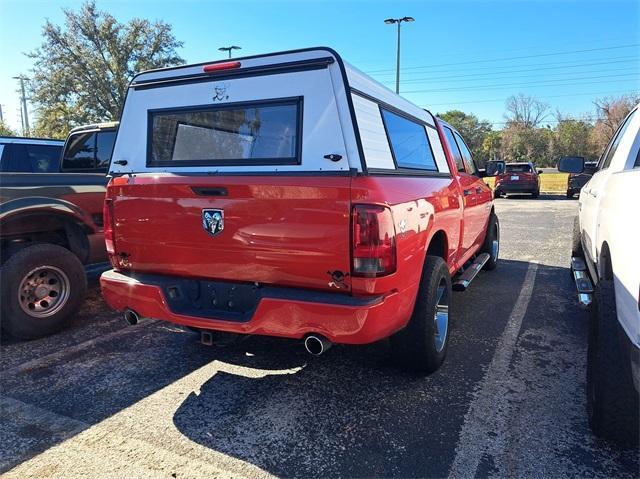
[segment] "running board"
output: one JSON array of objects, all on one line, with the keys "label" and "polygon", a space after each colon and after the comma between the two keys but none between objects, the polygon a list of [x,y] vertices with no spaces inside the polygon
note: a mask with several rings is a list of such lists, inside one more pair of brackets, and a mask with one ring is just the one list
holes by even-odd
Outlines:
[{"label": "running board", "polygon": [[487,253],[482,253],[476,257],[469,267],[465,269],[463,273],[453,283],[451,288],[455,291],[465,291],[479,272],[490,258],[490,255]]},{"label": "running board", "polygon": [[593,294],[594,288],[588,273],[586,265],[582,258],[572,257],[571,260],[571,267],[572,273],[578,294],[578,300],[581,307],[586,308],[590,306],[593,300]]}]

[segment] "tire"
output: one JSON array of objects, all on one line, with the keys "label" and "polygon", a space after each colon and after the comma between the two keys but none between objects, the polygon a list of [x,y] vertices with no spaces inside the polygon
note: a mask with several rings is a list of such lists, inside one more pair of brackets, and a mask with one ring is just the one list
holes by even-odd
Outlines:
[{"label": "tire", "polygon": [[568,199],[572,199],[574,196],[574,192],[571,190],[567,190],[566,194],[566,198]]},{"label": "tire", "polygon": [[581,241],[579,219],[577,214],[574,219],[572,237],[571,249],[571,253],[572,257],[584,258],[584,253]]},{"label": "tire", "polygon": [[532,191],[532,198],[538,198],[540,193],[539,189]]},{"label": "tire", "polygon": [[69,324],[84,298],[87,286],[84,268],[79,259],[68,250],[60,246],[49,244],[36,244],[22,249],[10,257],[2,266],[2,288],[0,293],[2,301],[0,308],[2,328],[11,335],[23,339],[32,339],[48,335],[58,331]]},{"label": "tire", "polygon": [[628,445],[638,445],[640,421],[639,413],[640,403],[639,396],[633,385],[630,354],[637,354],[637,350],[631,345],[617,318],[613,280],[601,280],[596,287],[593,312],[590,320],[587,366],[587,412],[590,426],[595,435],[604,439]]},{"label": "tire", "polygon": [[494,198],[500,198],[502,195],[501,191],[499,190],[495,190],[494,193]]},{"label": "tire", "polygon": [[[405,369],[423,375],[427,375],[436,371],[444,361],[448,348],[450,332],[450,304],[452,296],[451,280],[447,265],[442,258],[435,256],[427,256],[425,262],[413,313],[408,325],[391,338],[392,352],[397,362]],[[439,313],[437,309],[438,304],[441,305]]]},{"label": "tire", "polygon": [[[490,259],[484,265],[483,269],[490,271],[495,269],[497,265],[499,257],[500,239],[500,233],[499,220],[493,211],[490,216],[483,245],[480,251],[483,253],[487,253],[490,255]],[[494,241],[498,242],[497,243],[494,250]]]}]

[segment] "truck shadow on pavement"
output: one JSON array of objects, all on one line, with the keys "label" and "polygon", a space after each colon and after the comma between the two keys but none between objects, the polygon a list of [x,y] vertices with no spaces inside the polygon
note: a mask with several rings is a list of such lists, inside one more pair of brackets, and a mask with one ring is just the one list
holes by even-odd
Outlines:
[{"label": "truck shadow on pavement", "polygon": [[[530,266],[528,262],[502,260],[496,272],[481,273],[467,292],[454,295],[452,332],[447,360],[439,371],[424,379],[401,371],[392,363],[388,341],[365,346],[335,346],[318,359],[308,356],[299,342],[254,336],[225,349],[199,345],[197,335],[160,321],[127,328],[96,299],[97,323],[84,324],[48,340],[3,345],[2,398],[25,406],[26,417],[4,413],[0,433],[7,439],[0,453],[0,471],[5,471],[33,457],[46,463],[48,450],[94,427],[137,437],[152,450],[180,451],[188,457],[200,457],[206,449],[249,463],[270,473],[288,477],[349,476],[445,477],[454,459],[464,419],[488,369]],[[513,353],[512,368],[517,377],[513,402],[524,409],[519,413],[511,406],[504,408],[516,439],[509,436],[515,454],[552,476],[565,475],[575,468],[548,469],[558,455],[570,462],[588,458],[589,467],[583,475],[626,475],[625,471],[638,470],[631,453],[621,456],[593,445],[583,408],[586,314],[577,308],[568,269],[539,265],[532,300],[527,308],[518,350]],[[492,473],[482,464],[493,464],[490,450],[477,472],[482,476]],[[81,426],[75,430],[64,422],[51,425],[55,418],[65,418]],[[538,434],[540,443],[517,442],[520,435],[534,442]],[[510,431],[491,432],[486,442]],[[79,344],[88,336],[99,341]],[[56,342],[68,347],[56,351]],[[561,351],[550,356],[550,347]],[[527,413],[536,411],[535,422]],[[61,447],[77,447],[73,441]],[[532,450],[542,451],[532,459]],[[206,459],[216,461],[216,453]]]}]

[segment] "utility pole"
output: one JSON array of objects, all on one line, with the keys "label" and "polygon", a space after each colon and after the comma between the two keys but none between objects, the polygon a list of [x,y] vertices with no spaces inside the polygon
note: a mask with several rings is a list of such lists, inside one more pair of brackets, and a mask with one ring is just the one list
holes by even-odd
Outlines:
[{"label": "utility pole", "polygon": [[3,117],[2,106],[0,103],[0,122],[4,122]]},{"label": "utility pole", "polygon": [[25,90],[24,81],[27,78],[21,75],[22,76],[14,77],[12,78],[20,81],[21,89],[21,116],[23,120],[23,135],[28,137],[30,134],[30,128],[29,123],[27,106]]},{"label": "utility pole", "polygon": [[399,94],[400,70],[400,45],[401,37],[400,32],[401,22],[411,22],[415,21],[413,17],[404,17],[397,19],[389,18],[383,21],[386,24],[397,24],[397,39],[396,78],[396,93]]}]

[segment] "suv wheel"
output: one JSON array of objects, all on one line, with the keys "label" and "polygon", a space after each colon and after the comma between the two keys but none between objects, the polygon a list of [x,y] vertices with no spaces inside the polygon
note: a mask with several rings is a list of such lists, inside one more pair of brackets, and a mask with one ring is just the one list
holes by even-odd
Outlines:
[{"label": "suv wheel", "polygon": [[392,350],[397,361],[406,369],[425,375],[436,371],[443,362],[448,348],[450,323],[450,303],[452,296],[451,280],[447,265],[441,257],[427,255],[413,313],[408,325],[391,338]]},{"label": "suv wheel", "polygon": [[612,280],[601,280],[595,288],[595,307],[590,322],[587,367],[587,408],[589,423],[595,435],[610,440],[626,444],[638,445],[640,415],[639,411],[640,403],[638,394],[633,384],[630,354],[638,353],[629,343],[628,338],[618,322],[616,310],[614,284]]},{"label": "suv wheel", "polygon": [[2,317],[2,328],[15,337],[26,339],[31,339],[54,333],[64,327],[72,318],[84,298],[86,290],[86,277],[83,265],[75,255],[63,247],[49,244],[38,244],[23,248],[8,259],[2,267],[1,313]]}]

